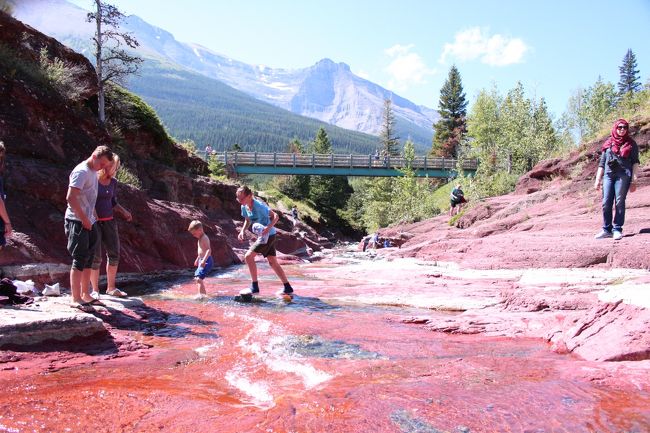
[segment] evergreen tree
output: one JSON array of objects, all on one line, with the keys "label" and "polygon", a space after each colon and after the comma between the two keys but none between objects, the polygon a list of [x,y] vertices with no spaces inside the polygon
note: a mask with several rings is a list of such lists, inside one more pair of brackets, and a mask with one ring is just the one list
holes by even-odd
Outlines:
[{"label": "evergreen tree", "polygon": [[[340,176],[313,176],[310,181],[309,196],[316,206],[327,219],[333,220],[337,220],[337,210],[344,209],[347,201],[351,194],[352,190],[346,177]],[[322,126],[318,131],[315,139],[312,145],[313,152],[319,154],[327,154],[332,153],[332,147],[325,129]]]},{"label": "evergreen tree", "polygon": [[328,154],[332,153],[332,147],[327,133],[323,127],[320,127],[317,133],[316,137],[312,143],[311,147],[313,153],[320,154]]},{"label": "evergreen tree", "polygon": [[447,157],[456,157],[459,143],[461,142],[466,130],[466,111],[467,103],[463,89],[460,73],[454,64],[452,65],[446,81],[441,90],[439,104],[440,120],[434,125],[435,131],[431,153],[436,156]]},{"label": "evergreen tree", "polygon": [[407,140],[404,145],[403,156],[406,166],[402,169],[403,175],[396,179],[394,183],[394,194],[391,203],[391,209],[390,216],[393,221],[397,221],[412,222],[422,216],[418,205],[423,201],[424,197],[420,196],[420,190],[415,171],[412,166],[415,156],[415,150],[412,140]]},{"label": "evergreen tree", "polygon": [[623,59],[622,65],[619,67],[620,77],[618,85],[619,96],[630,95],[641,90],[642,86],[640,81],[639,72],[635,56],[631,49],[629,49]]},{"label": "evergreen tree", "polygon": [[382,125],[380,134],[381,148],[386,155],[396,156],[399,155],[399,138],[395,134],[395,117],[393,112],[391,99],[384,99],[384,109],[382,119]]},{"label": "evergreen tree", "polygon": [[139,46],[138,41],[128,33],[118,31],[119,26],[125,16],[118,8],[100,0],[95,0],[96,11],[88,13],[87,18],[88,22],[95,22],[96,30],[93,40],[95,49],[95,64],[98,83],[98,111],[100,123],[105,123],[105,84],[110,81],[119,83],[127,76],[137,72],[143,59],[130,54],[119,46],[123,43],[132,49]]},{"label": "evergreen tree", "polygon": [[[297,175],[293,176],[288,176],[282,179],[279,183],[279,188],[281,192],[294,199],[301,200],[309,197],[310,185],[310,177],[307,175]],[[304,147],[298,138],[293,138],[288,145],[288,153],[302,154]]]}]

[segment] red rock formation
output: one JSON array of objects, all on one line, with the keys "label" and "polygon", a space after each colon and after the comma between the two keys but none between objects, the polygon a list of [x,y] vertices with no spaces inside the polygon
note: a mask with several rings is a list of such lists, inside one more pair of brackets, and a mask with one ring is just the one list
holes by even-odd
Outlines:
[{"label": "red rock formation", "polygon": [[[400,236],[411,238],[398,250],[387,250],[386,254],[440,261],[452,261],[471,268],[511,268],[611,266],[650,269],[650,256],[647,252],[650,246],[650,169],[647,165],[639,171],[638,191],[628,193],[624,239],[618,243],[592,239],[601,226],[600,193],[592,188],[597,165],[597,152],[604,140],[598,140],[570,154],[568,158],[543,161],[520,179],[515,192],[503,196],[474,201],[454,225],[450,227],[448,216],[443,215],[414,224],[398,226],[381,230],[381,236],[395,238]],[[630,131],[642,151],[649,149],[650,135],[650,122],[643,120],[632,124]]]},{"label": "red rock formation", "polygon": [[[123,162],[140,179],[142,190],[120,183],[118,190],[119,202],[133,213],[133,223],[119,222],[122,245],[121,272],[147,272],[188,268],[193,265],[196,246],[195,241],[186,231],[192,219],[202,220],[211,239],[215,264],[225,266],[241,261],[231,247],[242,248],[246,246],[238,241],[236,221],[241,220],[239,206],[234,199],[236,187],[216,182],[205,176],[208,172],[206,163],[169,140],[160,125],[144,126],[129,118],[123,107],[114,105],[108,107],[114,125],[122,131],[119,141],[115,142],[105,128],[100,125],[95,113],[97,88],[94,68],[86,58],[5,14],[0,12],[0,53],[21,65],[15,69],[0,67],[0,140],[4,141],[8,153],[5,183],[8,196],[7,205],[16,232],[0,257],[0,263],[10,275],[16,266],[35,263],[66,264],[70,262],[63,231],[63,218],[69,173],[76,164],[88,157],[97,145],[110,145],[120,153]],[[68,65],[78,65],[83,72],[76,79],[89,90],[77,101],[70,100],[56,92],[39,73],[38,61],[41,48],[46,48],[50,58],[58,57]],[[290,254],[307,250],[306,242],[282,231],[279,251]],[[39,280],[65,279],[58,266],[58,275],[46,275]]]}]

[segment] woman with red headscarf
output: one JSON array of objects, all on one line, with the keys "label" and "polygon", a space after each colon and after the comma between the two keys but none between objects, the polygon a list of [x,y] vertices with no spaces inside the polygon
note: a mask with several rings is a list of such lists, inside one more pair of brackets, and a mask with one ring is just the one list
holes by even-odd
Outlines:
[{"label": "woman with red headscarf", "polygon": [[[602,203],[603,222],[602,231],[595,235],[595,239],[612,238],[619,241],[622,237],[625,215],[625,201],[628,190],[632,192],[636,190],[636,174],[639,164],[639,150],[637,144],[629,135],[629,123],[624,119],[618,119],[613,125],[610,138],[606,140],[601,149],[602,153],[600,159],[594,186],[598,191],[602,177],[603,196]],[[613,216],[612,208],[615,204],[615,215]]]}]

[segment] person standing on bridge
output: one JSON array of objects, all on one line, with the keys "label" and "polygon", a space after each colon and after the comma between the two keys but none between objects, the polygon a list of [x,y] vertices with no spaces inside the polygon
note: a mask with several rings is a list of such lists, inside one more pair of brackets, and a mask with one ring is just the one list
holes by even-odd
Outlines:
[{"label": "person standing on bridge", "polygon": [[[637,143],[629,137],[629,123],[624,119],[618,119],[613,125],[610,138],[606,140],[601,149],[602,153],[599,162],[594,186],[595,190],[600,190],[602,180],[602,207],[603,223],[602,230],[594,237],[597,239],[612,238],[619,241],[623,235],[623,226],[625,218],[625,201],[628,190],[633,193],[636,189],[637,171],[640,163]],[[613,205],[615,209],[615,217],[612,211]]]},{"label": "person standing on bridge", "polygon": [[[264,227],[263,231],[259,234],[257,240],[250,247],[244,257],[249,270],[251,281],[251,287],[240,291],[240,295],[247,300],[252,299],[252,295],[259,293],[259,288],[257,271],[257,267],[255,261],[256,254],[262,254],[267,260],[269,264],[284,286],[282,293],[285,296],[292,296],[293,289],[288,280],[284,271],[281,266],[277,261],[276,252],[274,245],[276,241],[276,230],[274,226],[279,221],[279,216],[264,203],[254,198],[252,192],[248,186],[240,186],[236,192],[236,198],[241,206],[241,215],[244,217],[245,221],[239,234],[238,239],[242,241],[245,239],[247,229],[255,223],[259,223]],[[268,238],[266,242],[262,242],[267,234]]]}]

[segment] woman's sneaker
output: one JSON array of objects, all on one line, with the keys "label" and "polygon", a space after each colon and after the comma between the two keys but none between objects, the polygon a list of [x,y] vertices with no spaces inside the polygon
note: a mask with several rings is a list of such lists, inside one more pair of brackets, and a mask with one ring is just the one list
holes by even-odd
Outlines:
[{"label": "woman's sneaker", "polygon": [[595,239],[600,239],[609,238],[613,237],[612,233],[605,230],[603,230],[594,236]]},{"label": "woman's sneaker", "polygon": [[614,240],[619,240],[623,237],[622,232],[618,231],[614,230],[616,231],[613,231],[613,235],[612,236]]}]

